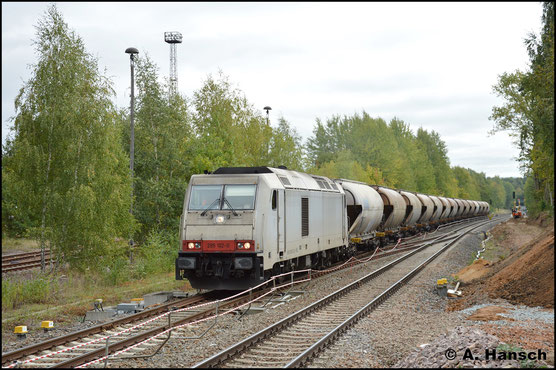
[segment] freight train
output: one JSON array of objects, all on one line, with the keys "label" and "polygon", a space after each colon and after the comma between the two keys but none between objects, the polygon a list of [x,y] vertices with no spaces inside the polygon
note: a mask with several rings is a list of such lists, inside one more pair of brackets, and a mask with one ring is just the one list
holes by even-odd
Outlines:
[{"label": "freight train", "polygon": [[312,268],[319,269],[353,256],[358,249],[370,249],[395,239],[430,229],[436,225],[460,219],[488,215],[490,205],[486,202],[434,196],[343,179],[335,179],[298,172],[281,167],[222,167],[212,173],[192,176],[186,192],[180,223],[181,246],[175,264],[176,280],[188,279],[195,289],[240,290],[255,286],[274,275],[298,269]]}]

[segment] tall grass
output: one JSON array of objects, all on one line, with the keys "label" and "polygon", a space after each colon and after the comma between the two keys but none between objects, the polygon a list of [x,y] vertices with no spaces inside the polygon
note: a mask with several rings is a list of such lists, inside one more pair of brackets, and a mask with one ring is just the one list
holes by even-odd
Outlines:
[{"label": "tall grass", "polygon": [[168,272],[173,271],[178,253],[179,242],[178,241],[178,234],[165,231],[152,230],[147,237],[144,243],[135,249],[134,254],[134,260],[133,264],[130,263],[127,247],[121,247],[113,250],[111,256],[105,256],[102,261],[99,261],[90,268],[99,273],[104,283],[111,286],[118,285],[132,280],[143,279],[153,274]]},{"label": "tall grass", "polygon": [[178,249],[179,243],[177,234],[154,230],[150,232],[144,244],[140,246],[138,260],[134,266],[133,277],[138,278],[143,278],[151,274],[165,272],[169,272],[173,270],[175,265],[175,260],[178,255]]},{"label": "tall grass", "polygon": [[[134,251],[134,263],[130,264],[128,247],[125,242],[114,246],[107,255],[87,262],[88,267],[58,273],[67,274],[59,282],[56,277],[49,277],[42,275],[26,280],[20,280],[15,277],[2,278],[2,310],[12,310],[36,303],[58,304],[67,300],[92,299],[97,296],[104,295],[112,296],[117,295],[118,288],[123,285],[134,285],[132,281],[153,278],[160,279],[160,274],[165,274],[173,271],[178,251],[178,234],[159,231],[152,231],[148,236],[145,242]],[[174,280],[171,276],[168,282],[169,287]]]},{"label": "tall grass", "polygon": [[35,277],[29,280],[19,281],[10,278],[2,279],[2,310],[13,309],[25,304],[38,303],[45,303],[54,302],[59,291],[58,281],[42,277]]}]

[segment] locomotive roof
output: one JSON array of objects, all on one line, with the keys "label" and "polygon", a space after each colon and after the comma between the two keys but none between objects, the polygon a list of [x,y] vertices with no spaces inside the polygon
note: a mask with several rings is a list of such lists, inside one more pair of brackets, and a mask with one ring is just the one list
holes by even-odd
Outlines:
[{"label": "locomotive roof", "polygon": [[211,174],[224,175],[255,174],[267,174],[272,173],[276,175],[285,188],[290,188],[336,192],[341,192],[333,181],[323,176],[313,175],[292,170],[288,170],[285,166],[272,167],[263,166],[259,167],[220,167]]},{"label": "locomotive roof", "polygon": [[221,167],[219,168],[212,173],[215,174],[250,174],[269,173],[273,173],[273,171],[268,167]]}]

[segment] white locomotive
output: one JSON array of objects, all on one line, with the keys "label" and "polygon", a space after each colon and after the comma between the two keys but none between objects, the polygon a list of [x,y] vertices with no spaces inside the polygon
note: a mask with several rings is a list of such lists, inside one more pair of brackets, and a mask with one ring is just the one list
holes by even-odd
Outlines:
[{"label": "white locomotive", "polygon": [[358,246],[373,246],[387,239],[404,235],[437,223],[459,218],[488,214],[489,203],[430,196],[342,179],[332,181],[326,177],[307,174],[282,168],[260,167],[223,167],[210,174],[192,176],[186,193],[180,225],[180,239],[182,243],[176,263],[176,280],[187,278],[195,289],[235,290],[244,289],[257,285],[274,274],[305,268],[322,268],[353,255]]}]

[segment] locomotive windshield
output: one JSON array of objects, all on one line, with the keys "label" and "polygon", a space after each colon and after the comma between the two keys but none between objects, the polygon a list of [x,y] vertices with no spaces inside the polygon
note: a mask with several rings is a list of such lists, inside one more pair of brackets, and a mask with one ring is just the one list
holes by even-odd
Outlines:
[{"label": "locomotive windshield", "polygon": [[220,209],[219,199],[221,195],[222,185],[194,185],[192,187],[189,206],[189,210],[195,210],[216,209]]},{"label": "locomotive windshield", "polygon": [[256,190],[256,185],[252,184],[240,185],[193,185],[191,189],[191,193],[188,210],[219,210],[223,209],[244,210],[250,210],[254,209],[255,196]]},{"label": "locomotive windshield", "polygon": [[245,210],[254,208],[256,185],[225,185],[224,194],[224,199],[228,201],[228,203],[224,202],[222,209],[229,209],[229,205],[236,210]]}]

